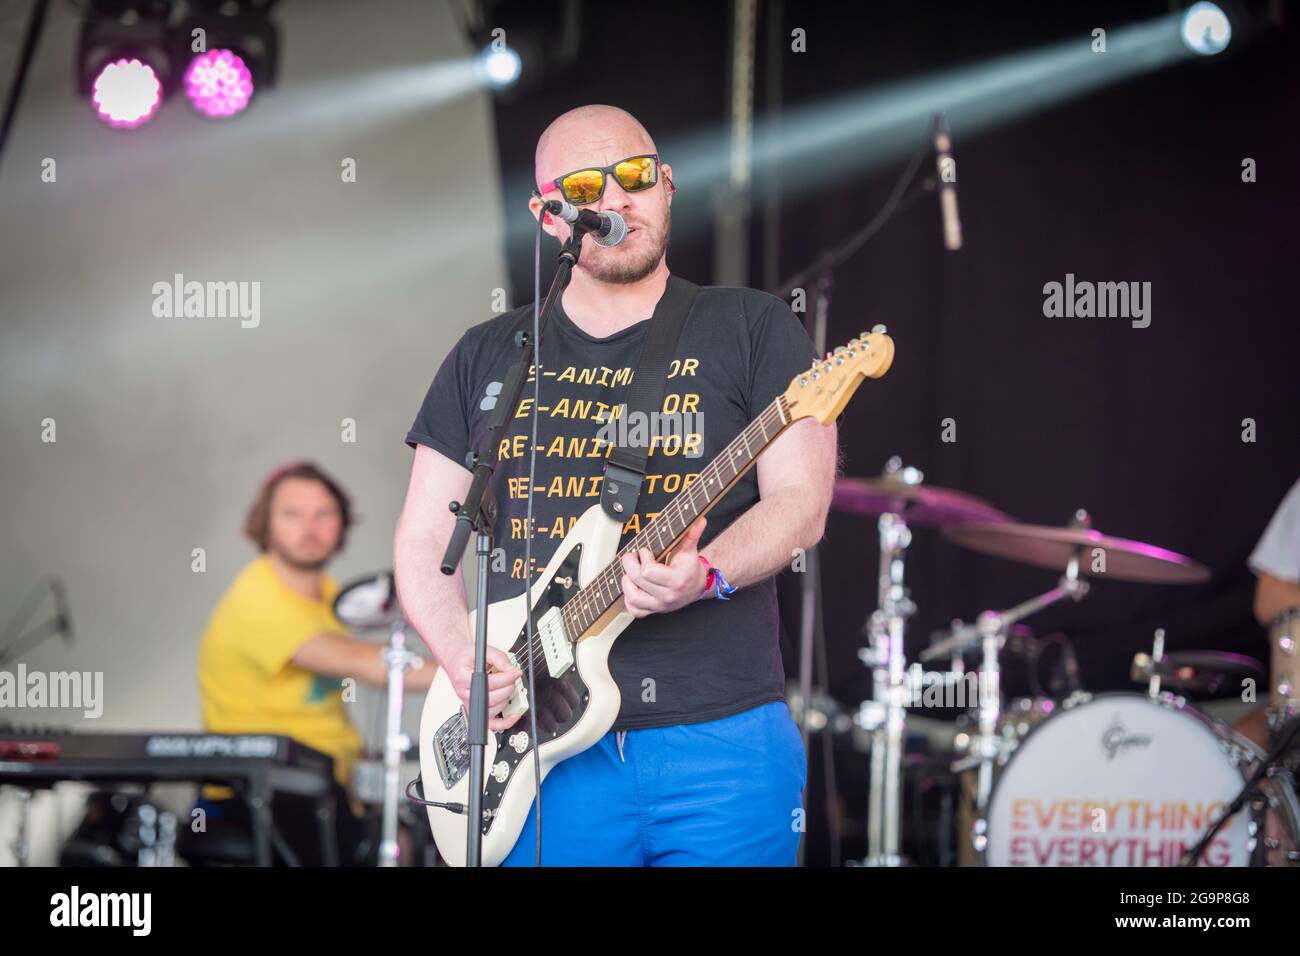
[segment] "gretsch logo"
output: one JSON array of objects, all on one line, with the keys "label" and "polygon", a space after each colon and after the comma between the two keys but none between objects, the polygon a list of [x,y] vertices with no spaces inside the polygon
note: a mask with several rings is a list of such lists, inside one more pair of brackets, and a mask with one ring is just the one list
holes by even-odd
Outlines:
[{"label": "gretsch logo", "polygon": [[1129,749],[1150,746],[1152,738],[1148,735],[1129,733],[1121,723],[1117,721],[1104,730],[1102,737],[1102,748],[1109,760]]}]

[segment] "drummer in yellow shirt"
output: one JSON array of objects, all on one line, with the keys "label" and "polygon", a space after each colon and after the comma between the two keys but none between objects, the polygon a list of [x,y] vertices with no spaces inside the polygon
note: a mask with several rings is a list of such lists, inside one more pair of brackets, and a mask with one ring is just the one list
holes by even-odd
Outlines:
[{"label": "drummer in yellow shirt", "polygon": [[[263,553],[244,568],[222,597],[210,620],[199,651],[198,676],[205,728],[214,733],[269,733],[286,735],[334,757],[337,782],[346,787],[361,748],[361,739],[347,717],[342,691],[344,678],[382,686],[388,680],[382,645],[350,637],[331,609],[339,587],[324,568],[343,547],[352,518],[350,500],[339,484],[313,464],[296,461],[277,470],[267,479],[248,513],[245,532]],[[276,828],[307,861],[315,860],[318,840],[312,820],[296,827],[298,813],[283,814],[276,810]],[[433,661],[405,675],[407,690],[427,690],[437,669]],[[355,831],[345,799],[340,801],[340,843],[354,842]],[[237,801],[222,800],[206,806],[244,821],[247,815]],[[289,831],[301,829],[301,840]]]}]

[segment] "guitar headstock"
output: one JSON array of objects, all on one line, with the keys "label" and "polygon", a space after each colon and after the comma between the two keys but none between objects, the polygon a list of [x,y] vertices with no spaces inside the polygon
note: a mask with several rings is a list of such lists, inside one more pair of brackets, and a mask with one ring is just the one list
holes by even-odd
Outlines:
[{"label": "guitar headstock", "polygon": [[844,346],[837,347],[829,357],[815,361],[810,369],[794,378],[784,394],[792,420],[814,416],[823,426],[833,424],[863,379],[881,377],[890,369],[894,355],[894,345],[883,326],[876,326],[872,332],[864,332]]}]

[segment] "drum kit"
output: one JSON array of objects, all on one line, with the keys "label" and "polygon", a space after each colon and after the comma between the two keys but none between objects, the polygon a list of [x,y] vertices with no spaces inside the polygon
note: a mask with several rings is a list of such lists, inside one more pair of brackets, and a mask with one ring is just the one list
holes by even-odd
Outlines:
[{"label": "drum kit", "polygon": [[[1286,754],[1294,736],[1300,704],[1295,663],[1300,614],[1286,616],[1273,627],[1269,722],[1273,746],[1270,754],[1174,692],[1208,694],[1251,679],[1262,685],[1262,666],[1248,657],[1211,651],[1165,653],[1163,631],[1157,631],[1151,653],[1136,654],[1131,674],[1146,692],[1087,694],[1080,686],[1072,647],[1065,647],[1066,680],[1049,693],[1008,701],[1000,682],[1009,651],[1036,658],[1044,646],[1022,621],[1052,605],[1083,600],[1098,580],[1189,585],[1209,580],[1208,568],[1182,555],[1139,541],[1102,534],[1082,510],[1064,527],[1021,524],[978,497],[925,484],[922,473],[893,458],[878,478],[837,480],[832,508],[878,521],[880,557],[877,602],[864,629],[867,641],[858,656],[872,671],[872,695],[852,718],[870,753],[865,866],[904,866],[902,800],[909,711],[934,706],[960,708],[947,769],[961,795],[956,860],[959,864],[1045,866],[1300,865],[1300,811]],[[985,610],[971,624],[955,620],[909,667],[903,641],[916,607],[903,580],[912,527],[938,528],[946,539],[970,551],[1060,572],[1056,587],[1004,610]],[[924,670],[926,665],[947,659],[947,670]],[[972,672],[964,667],[967,653],[979,656]]]}]

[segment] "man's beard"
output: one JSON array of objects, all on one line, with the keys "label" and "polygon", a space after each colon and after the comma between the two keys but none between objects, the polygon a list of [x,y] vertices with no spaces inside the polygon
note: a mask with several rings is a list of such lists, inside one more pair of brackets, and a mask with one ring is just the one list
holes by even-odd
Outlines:
[{"label": "man's beard", "polygon": [[284,562],[295,569],[303,571],[319,571],[326,567],[333,556],[333,551],[321,558],[303,559],[273,541],[269,548]]},{"label": "man's beard", "polygon": [[[638,282],[654,272],[665,253],[671,230],[671,220],[670,209],[666,209],[660,241],[652,247],[648,246],[635,255],[621,256],[597,263],[593,258],[580,259],[580,268],[584,268],[594,278],[600,281],[613,284],[629,284]],[[638,234],[647,234],[642,230],[638,230]]]}]

